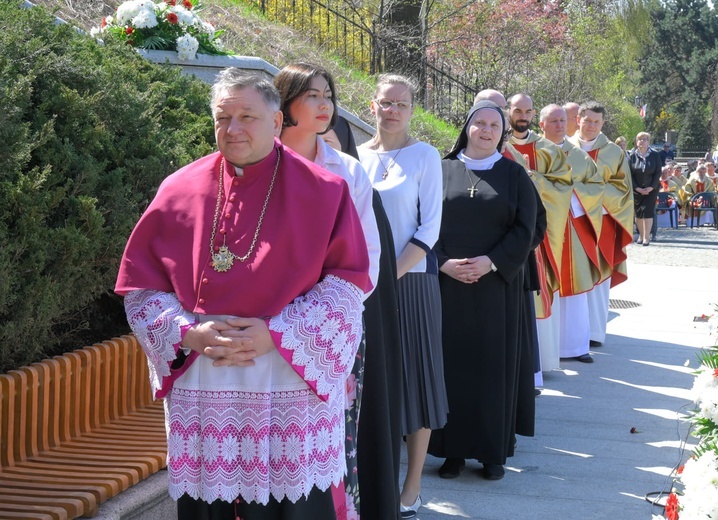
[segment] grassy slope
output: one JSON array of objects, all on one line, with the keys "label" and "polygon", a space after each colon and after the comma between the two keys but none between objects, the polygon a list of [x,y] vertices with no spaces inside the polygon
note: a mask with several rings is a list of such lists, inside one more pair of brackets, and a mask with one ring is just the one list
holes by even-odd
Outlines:
[{"label": "grassy slope", "polygon": [[[205,0],[202,18],[213,22],[217,28],[226,30],[223,39],[227,48],[239,55],[259,57],[280,68],[295,61],[306,61],[320,64],[329,70],[336,80],[340,103],[346,109],[362,118],[370,124],[374,122],[368,107],[373,93],[374,79],[364,74],[344,66],[333,54],[308,41],[290,28],[267,21],[258,11],[237,0]],[[121,2],[116,0],[107,0],[103,3],[96,0],[34,0],[35,3],[56,11],[57,16],[87,31],[98,25],[103,16],[112,13]],[[412,135],[433,145],[443,152],[447,151],[452,145],[459,130],[418,109],[412,121]]]}]

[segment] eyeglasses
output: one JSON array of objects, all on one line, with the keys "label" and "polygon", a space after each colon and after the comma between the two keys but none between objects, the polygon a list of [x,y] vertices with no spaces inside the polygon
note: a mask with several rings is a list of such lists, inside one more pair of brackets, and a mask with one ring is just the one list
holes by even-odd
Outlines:
[{"label": "eyeglasses", "polygon": [[396,102],[386,99],[380,99],[378,100],[374,100],[379,106],[383,110],[388,110],[395,106],[396,106],[398,110],[403,111],[409,110],[412,106],[412,103],[402,101]]}]

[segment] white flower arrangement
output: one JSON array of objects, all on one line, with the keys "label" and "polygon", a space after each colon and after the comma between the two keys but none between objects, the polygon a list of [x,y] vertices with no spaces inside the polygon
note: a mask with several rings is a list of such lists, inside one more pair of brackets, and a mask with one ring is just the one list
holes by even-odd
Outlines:
[{"label": "white flower arrangement", "polygon": [[683,495],[679,500],[679,519],[684,520],[705,520],[718,518],[718,457],[714,451],[707,451],[698,457],[689,459],[686,463],[680,477],[684,487]]},{"label": "white flower arrangement", "polygon": [[[701,356],[701,365],[697,371],[691,393],[696,408],[690,420],[693,435],[700,439],[693,455],[678,472],[677,482],[682,486],[683,492],[673,490],[667,500],[663,516],[653,515],[653,519],[682,520],[718,520],[718,347],[712,347],[704,350]],[[718,317],[715,313],[708,321],[711,337],[716,335],[716,321]]]},{"label": "white flower arrangement", "polygon": [[180,60],[194,60],[197,53],[210,54],[225,54],[220,37],[222,30],[216,30],[212,24],[204,21],[197,14],[200,9],[199,4],[193,4],[191,0],[166,0],[156,4],[150,0],[128,0],[118,7],[115,15],[103,18],[101,25],[91,30],[91,35],[98,38],[108,34],[132,46],[145,49],[164,50],[176,50]]}]

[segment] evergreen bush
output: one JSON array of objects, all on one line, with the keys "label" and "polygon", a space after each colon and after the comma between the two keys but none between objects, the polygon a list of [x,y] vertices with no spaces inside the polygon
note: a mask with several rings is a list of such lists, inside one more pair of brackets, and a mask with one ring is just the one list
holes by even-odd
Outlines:
[{"label": "evergreen bush", "polygon": [[67,25],[56,25],[52,16],[40,7],[26,9],[4,0],[0,5],[0,111],[0,373],[53,354],[102,340],[128,330],[119,300],[112,292],[120,258],[129,233],[164,177],[191,161],[214,150],[208,86],[173,69],[156,66],[142,59],[131,48],[118,44],[101,45]]}]

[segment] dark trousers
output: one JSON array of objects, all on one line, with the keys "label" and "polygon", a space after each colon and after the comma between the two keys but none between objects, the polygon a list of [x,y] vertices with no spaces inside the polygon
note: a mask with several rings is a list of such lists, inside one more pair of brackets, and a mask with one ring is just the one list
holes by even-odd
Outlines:
[{"label": "dark trousers", "polygon": [[242,520],[336,520],[335,510],[330,489],[324,492],[314,487],[307,497],[303,497],[294,503],[285,498],[278,502],[273,496],[265,506],[255,502],[247,503],[240,498],[238,503],[231,503],[220,500],[216,500],[210,504],[200,499],[194,499],[188,495],[182,495],[177,502],[178,520],[234,520],[238,518]]}]

